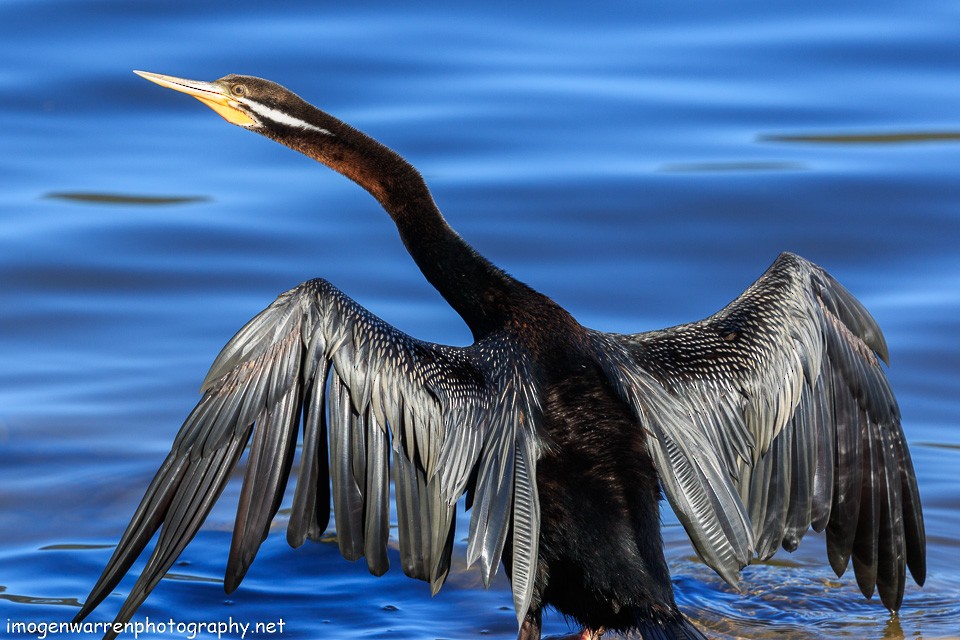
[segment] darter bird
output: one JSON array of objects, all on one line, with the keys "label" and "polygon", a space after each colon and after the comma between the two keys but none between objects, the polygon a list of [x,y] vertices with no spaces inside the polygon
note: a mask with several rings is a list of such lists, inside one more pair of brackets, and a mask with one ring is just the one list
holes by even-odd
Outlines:
[{"label": "darter bird", "polygon": [[440,589],[449,571],[457,500],[464,495],[471,514],[466,554],[488,585],[502,561],[511,583],[521,640],[540,639],[542,610],[549,605],[580,625],[579,639],[616,631],[648,639],[705,638],[676,607],[660,533],[659,500],[665,494],[702,560],[731,584],[754,557],[768,558],[781,546],[792,552],[808,529],[825,530],[828,561],[839,576],[852,560],[859,589],[896,611],[902,603],[906,568],[921,586],[925,578],[925,537],[920,498],[897,404],[879,361],[889,358],[882,332],[864,307],[822,268],[786,252],[740,296],[708,319],[647,333],[611,334],[584,327],[556,303],[488,262],[447,224],[420,174],[398,154],[271,81],[234,74],[209,83],[137,71],[151,82],[194,96],[228,121],[277,141],[347,176],[375,197],[393,220],[413,261],[470,328],[474,342],[465,348],[428,343],[405,334],[364,309],[324,279],[309,280],[285,293],[241,329],[220,352],[202,385],[202,398],[185,422],[77,619],[83,619],[114,589],[159,528],[159,540],[115,620],[127,622],[194,537],[250,442],[224,583],[227,593],[237,588],[267,535],[284,493],[302,426],[300,462],[286,537],[294,548],[326,531],[333,510],[339,551],[350,561],[364,556],[371,574],[380,575],[388,569],[391,477],[395,487],[399,555],[404,573]]}]

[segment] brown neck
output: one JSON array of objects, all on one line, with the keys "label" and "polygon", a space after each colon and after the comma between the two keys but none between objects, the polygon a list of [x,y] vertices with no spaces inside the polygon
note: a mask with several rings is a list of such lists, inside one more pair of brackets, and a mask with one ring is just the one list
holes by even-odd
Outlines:
[{"label": "brown neck", "polygon": [[465,321],[477,339],[501,328],[509,321],[512,306],[518,299],[533,292],[482,257],[449,226],[437,207],[423,179],[414,167],[393,151],[353,128],[321,111],[305,104],[310,110],[297,115],[326,132],[291,128],[266,130],[261,133],[328,166],[351,179],[374,196],[395,222],[405,246],[424,275]]}]

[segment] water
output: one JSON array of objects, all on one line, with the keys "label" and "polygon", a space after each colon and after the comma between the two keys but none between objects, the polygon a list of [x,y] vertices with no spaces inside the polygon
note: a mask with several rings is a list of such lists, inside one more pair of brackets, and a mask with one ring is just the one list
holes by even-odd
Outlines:
[{"label": "water", "polygon": [[[586,325],[610,331],[637,331],[704,317],[735,296],[783,250],[793,250],[825,266],[873,310],[891,346],[891,382],[899,397],[925,506],[930,571],[926,587],[909,586],[899,618],[862,599],[851,577],[833,578],[819,537],[811,535],[798,551],[746,569],[743,592],[736,593],[695,559],[681,527],[667,514],[664,531],[679,603],[692,619],[718,637],[940,638],[960,633],[960,506],[956,470],[960,462],[960,250],[960,42],[956,37],[960,6],[946,2],[806,3],[607,3],[596,9],[577,2],[485,3],[466,8],[439,2],[312,8],[291,3],[8,2],[0,3],[0,452],[0,638],[12,637],[7,622],[69,620],[97,576],[187,411],[209,363],[226,339],[279,292],[313,275],[326,277],[389,322],[423,339],[465,345],[470,335],[410,262],[384,213],[355,185],[274,144],[228,126],[198,104],[133,76],[134,68],[208,80],[236,71],[275,79],[401,151],[422,170],[451,223],[490,259],[561,303]],[[456,570],[437,598],[395,569],[379,580],[340,558],[332,543],[289,550],[281,534],[270,536],[242,587],[228,598],[220,587],[238,485],[233,482],[198,538],[137,615],[139,620],[285,622],[284,630],[255,637],[511,638],[516,625],[505,580],[484,592],[476,572]],[[105,621],[118,607],[129,580],[93,616]],[[562,618],[550,617],[551,634],[567,629]]]}]

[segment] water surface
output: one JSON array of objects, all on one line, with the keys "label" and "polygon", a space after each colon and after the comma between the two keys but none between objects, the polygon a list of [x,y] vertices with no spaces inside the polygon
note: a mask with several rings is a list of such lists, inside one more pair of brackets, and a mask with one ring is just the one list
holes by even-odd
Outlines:
[{"label": "water surface", "polygon": [[[910,584],[899,617],[862,598],[851,576],[833,577],[819,536],[810,534],[798,551],[746,569],[739,593],[698,562],[673,515],[664,514],[664,532],[679,605],[701,627],[726,638],[941,638],[960,633],[960,500],[956,470],[960,464],[960,81],[960,5],[935,1],[855,3],[606,3],[599,9],[572,2],[395,5],[385,2],[337,8],[264,2],[142,3],[8,0],[0,5],[0,490],[0,638],[10,637],[6,622],[69,620],[95,580],[196,395],[207,366],[235,330],[282,291],[314,275],[325,277],[392,324],[422,339],[466,345],[470,334],[411,264],[383,211],[357,186],[266,140],[229,127],[195,102],[145,82],[129,72],[135,68],[209,80],[234,71],[272,78],[400,151],[424,173],[449,221],[488,258],[567,307],[583,324],[607,331],[634,332],[705,317],[737,295],[783,250],[795,251],[826,267],[869,307],[884,329],[891,352],[890,379],[900,401],[925,506],[930,574],[923,590]],[[285,622],[282,638],[512,638],[517,627],[505,579],[484,592],[477,573],[458,566],[437,598],[395,569],[377,581],[325,542],[290,551],[281,532],[269,537],[241,588],[228,598],[220,587],[238,488],[235,481],[174,570],[140,609],[137,620]],[[92,618],[108,621],[132,583],[128,579]],[[567,628],[555,614],[547,622],[551,634]]]}]

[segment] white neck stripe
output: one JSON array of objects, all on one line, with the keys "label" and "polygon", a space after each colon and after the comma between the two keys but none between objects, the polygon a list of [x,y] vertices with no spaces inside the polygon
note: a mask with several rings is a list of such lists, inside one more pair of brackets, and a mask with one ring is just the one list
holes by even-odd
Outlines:
[{"label": "white neck stripe", "polygon": [[276,123],[319,132],[328,135],[334,135],[329,131],[284,113],[251,100],[243,102],[260,116]]}]

